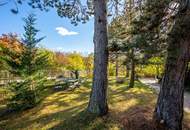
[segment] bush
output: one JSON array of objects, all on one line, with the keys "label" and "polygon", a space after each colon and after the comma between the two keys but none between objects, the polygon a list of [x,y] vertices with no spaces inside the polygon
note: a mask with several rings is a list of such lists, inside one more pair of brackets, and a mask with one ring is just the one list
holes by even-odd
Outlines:
[{"label": "bush", "polygon": [[33,107],[37,105],[41,100],[40,96],[43,90],[44,90],[44,85],[43,87],[44,80],[37,80],[31,79],[27,79],[22,82],[18,83],[17,82],[13,83],[10,84],[8,88],[12,92],[12,96],[8,100],[8,105],[7,103],[8,108],[15,111],[28,109]]}]

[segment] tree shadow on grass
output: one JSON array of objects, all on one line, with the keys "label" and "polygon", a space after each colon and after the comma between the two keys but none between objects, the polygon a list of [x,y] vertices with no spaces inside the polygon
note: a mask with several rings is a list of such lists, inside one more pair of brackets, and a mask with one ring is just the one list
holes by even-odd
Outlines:
[{"label": "tree shadow on grass", "polygon": [[85,110],[81,111],[83,112],[80,112],[77,114],[73,116],[71,116],[65,120],[54,126],[48,129],[49,130],[82,130],[89,129],[90,125],[91,127],[91,129],[102,127],[101,125],[104,125],[100,123],[101,124],[97,124],[92,127],[90,124],[97,118],[96,116],[89,113]]},{"label": "tree shadow on grass", "polygon": [[[117,85],[113,85],[108,87],[108,98],[110,110],[108,115],[100,118],[85,111],[88,103],[90,90],[89,87],[91,84],[91,82],[87,82],[85,86],[77,89],[73,91],[64,91],[53,93],[49,93],[49,95],[42,104],[31,110],[25,111],[24,113],[16,114],[11,117],[7,116],[7,119],[0,121],[0,129],[5,130],[23,130],[27,129],[34,130],[38,129],[51,130],[102,130],[115,129],[138,130],[152,130],[152,115],[155,103],[156,95],[149,88],[136,81],[135,88],[130,88],[125,87],[125,84]],[[183,130],[189,130],[188,128]]]},{"label": "tree shadow on grass", "polygon": [[65,121],[76,115],[82,111],[87,105],[88,98],[89,94],[88,89],[87,89],[83,87],[78,89],[78,88],[74,91],[64,91],[54,92],[50,91],[48,96],[46,94],[45,100],[40,104],[34,108],[27,110],[8,114],[3,117],[0,118],[0,130],[2,129],[4,130],[11,129],[9,130],[15,129],[13,130],[22,129],[29,129],[34,130],[32,129],[37,129],[38,127],[46,129],[47,128],[53,124],[61,121]]},{"label": "tree shadow on grass", "polygon": [[120,124],[116,118],[112,118],[114,117],[109,112],[106,116],[98,117],[97,115],[90,113],[89,113],[86,109],[75,115],[70,117],[56,125],[48,129],[49,130],[107,130],[116,128],[117,129],[122,129],[121,125],[118,124]]},{"label": "tree shadow on grass", "polygon": [[[4,107],[0,109],[0,121],[5,118],[9,116],[11,116],[15,114],[21,114],[24,112],[22,111],[27,111],[31,109],[33,109],[31,108],[29,108],[21,111],[17,110],[18,111],[10,109],[7,107],[8,102],[8,98],[7,100],[4,104],[3,103]],[[55,94],[53,93],[57,93],[51,89],[47,87],[47,89],[46,87],[43,91],[43,93],[40,98],[41,98],[41,101],[39,102],[41,102],[50,95]],[[35,107],[39,106],[39,104],[37,104],[37,105],[33,107],[34,108]]]}]

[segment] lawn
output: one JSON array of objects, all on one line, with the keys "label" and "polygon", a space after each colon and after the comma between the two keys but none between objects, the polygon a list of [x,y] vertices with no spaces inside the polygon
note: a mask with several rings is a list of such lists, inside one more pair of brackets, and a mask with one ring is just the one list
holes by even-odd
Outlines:
[{"label": "lawn", "polygon": [[[109,80],[108,96],[109,107],[110,109],[108,115],[101,118],[95,116],[90,114],[85,111],[87,107],[88,103],[91,83],[90,81],[84,83],[81,87],[71,91],[54,91],[53,89],[49,89],[46,96],[40,105],[34,108],[23,112],[19,112],[10,114],[0,118],[0,130],[118,130],[122,129],[133,130],[139,130],[148,129],[149,125],[152,124],[151,121],[153,109],[156,101],[157,96],[155,92],[146,86],[141,83],[137,82],[135,83],[135,87],[130,89],[127,88],[128,83],[126,82],[123,84],[116,84],[114,80]],[[183,130],[188,130],[190,122],[190,114],[185,113],[185,120],[186,128]],[[0,104],[1,106],[4,104]]]}]

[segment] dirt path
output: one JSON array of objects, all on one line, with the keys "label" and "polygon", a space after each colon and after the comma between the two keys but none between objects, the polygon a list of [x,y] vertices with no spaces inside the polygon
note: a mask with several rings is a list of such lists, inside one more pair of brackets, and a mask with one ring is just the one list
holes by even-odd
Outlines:
[{"label": "dirt path", "polygon": [[[160,85],[158,84],[154,78],[143,78],[139,80],[141,81],[141,82],[151,87],[152,88],[154,88],[159,94],[160,89]],[[190,113],[190,93],[189,92],[185,92],[184,95],[184,110],[189,113]]]}]

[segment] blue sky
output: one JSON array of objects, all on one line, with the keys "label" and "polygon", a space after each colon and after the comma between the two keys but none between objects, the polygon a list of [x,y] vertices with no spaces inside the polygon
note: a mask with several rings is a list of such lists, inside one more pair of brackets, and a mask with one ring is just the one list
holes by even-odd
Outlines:
[{"label": "blue sky", "polygon": [[70,20],[69,19],[61,18],[56,14],[55,10],[51,10],[48,12],[42,12],[37,9],[35,9],[35,10],[30,7],[26,5],[19,6],[19,12],[18,14],[14,14],[9,10],[14,7],[16,6],[12,3],[2,6],[0,6],[0,35],[6,33],[4,34],[11,32],[16,33],[21,36],[22,36],[23,32],[24,32],[23,27],[24,23],[22,19],[22,18],[27,16],[30,13],[35,13],[37,16],[37,23],[36,27],[40,30],[39,36],[46,36],[46,37],[40,44],[44,47],[48,48],[52,50],[63,51],[67,52],[70,51],[75,51],[85,53],[93,52],[93,18],[88,22],[85,24],[80,24],[77,26],[70,24]]}]

